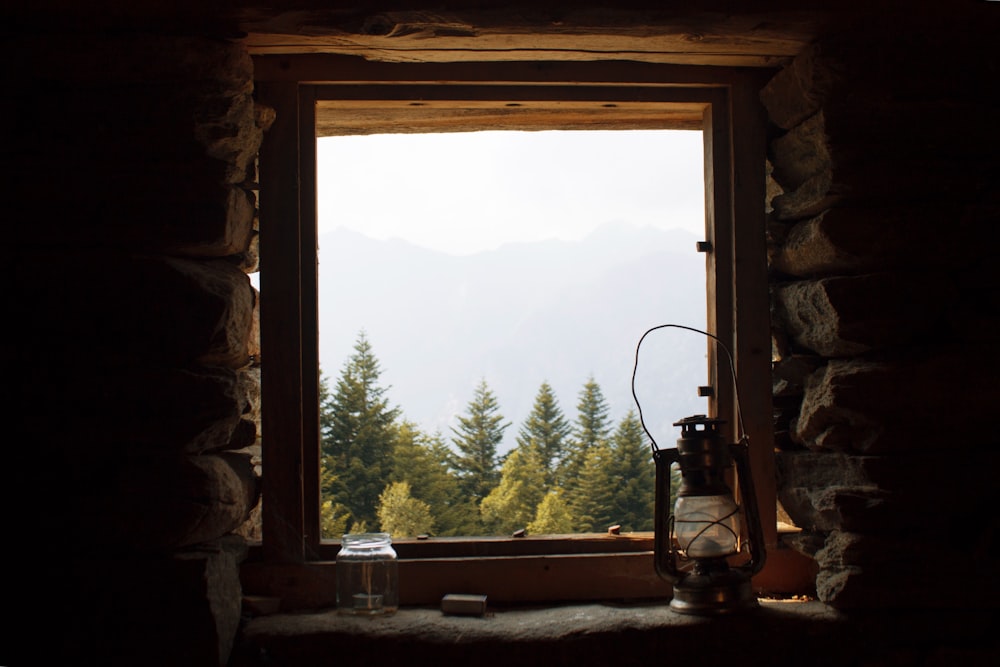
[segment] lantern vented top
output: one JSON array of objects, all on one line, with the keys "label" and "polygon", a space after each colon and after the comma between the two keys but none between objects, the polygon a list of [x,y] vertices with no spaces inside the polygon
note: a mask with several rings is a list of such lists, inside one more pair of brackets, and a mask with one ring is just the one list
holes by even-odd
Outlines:
[{"label": "lantern vented top", "polygon": [[[680,426],[683,434],[691,431],[706,430],[714,431],[718,430],[718,426],[726,422],[725,420],[717,418],[710,418],[705,415],[694,415],[682,419],[672,424],[675,426]],[[699,426],[705,427],[699,430]]]}]

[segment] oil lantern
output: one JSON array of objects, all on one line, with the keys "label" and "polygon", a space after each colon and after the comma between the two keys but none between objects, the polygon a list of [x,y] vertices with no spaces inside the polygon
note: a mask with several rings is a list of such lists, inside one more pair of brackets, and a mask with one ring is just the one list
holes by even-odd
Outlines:
[{"label": "oil lantern", "polygon": [[[657,574],[673,584],[673,598],[669,607],[680,613],[698,615],[726,614],[757,608],[758,604],[751,585],[751,577],[762,569],[765,556],[761,526],[750,470],[746,439],[736,444],[727,444],[719,430],[722,420],[695,414],[673,424],[682,428],[676,449],[658,449],[653,444],[656,478],[654,558]],[[671,508],[671,467],[675,462],[679,466],[680,482],[676,500]],[[742,507],[738,505],[728,484],[734,469],[739,487]],[[731,564],[735,560],[743,560],[741,564]]]}]

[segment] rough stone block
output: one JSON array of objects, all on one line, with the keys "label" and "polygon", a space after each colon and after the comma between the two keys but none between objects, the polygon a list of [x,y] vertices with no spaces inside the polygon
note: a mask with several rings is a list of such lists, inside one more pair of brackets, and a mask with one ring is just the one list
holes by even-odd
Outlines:
[{"label": "rough stone block", "polygon": [[248,276],[231,263],[221,260],[206,261],[95,252],[83,255],[55,252],[22,257],[14,266],[15,279],[33,294],[33,299],[22,304],[23,335],[29,347],[74,366],[80,363],[80,350],[90,358],[102,358],[110,366],[152,366],[197,364],[241,368],[248,364],[255,297]]},{"label": "rough stone block", "polygon": [[237,380],[241,393],[246,397],[246,401],[243,413],[243,417],[258,423],[260,422],[261,412],[261,395],[260,372],[259,366],[253,366],[248,368],[239,370],[237,374]]},{"label": "rough stone block", "polygon": [[773,177],[783,190],[787,191],[796,189],[814,175],[825,170],[829,170],[832,162],[825,130],[825,122],[823,112],[819,111],[772,142],[770,149],[771,161],[773,165]]},{"label": "rough stone block", "polygon": [[227,452],[222,454],[178,457],[155,456],[134,457],[105,465],[114,469],[104,471],[101,488],[90,489],[89,495],[76,497],[76,512],[84,532],[75,536],[79,542],[76,548],[82,551],[110,548],[144,551],[179,549],[218,538],[237,529],[249,516],[259,497],[259,481],[254,474],[250,454],[245,452]]},{"label": "rough stone block", "polygon": [[[969,239],[981,236],[982,224],[953,205],[920,207],[906,206],[882,208],[835,207],[789,228],[771,255],[771,263],[774,268],[789,275],[803,277],[855,274],[901,268],[951,267],[979,254],[979,249],[970,246]],[[947,220],[948,234],[941,233],[941,226]]]},{"label": "rough stone block", "polygon": [[777,303],[776,314],[785,325],[796,343],[823,356],[830,357],[850,356],[887,347],[912,343],[926,335],[940,324],[940,318],[955,288],[947,274],[924,272],[887,272],[876,274],[830,278],[792,283],[779,288],[774,293]]},{"label": "rough stone block", "polygon": [[[867,191],[860,179],[852,178],[852,172],[878,174],[863,167],[870,161],[882,162],[890,157],[900,162],[900,169],[911,173],[914,165],[926,165],[932,174],[934,163],[979,165],[968,169],[969,183],[975,183],[977,169],[991,163],[991,156],[1000,146],[1000,128],[990,121],[996,110],[984,103],[957,103],[953,101],[888,100],[875,91],[870,99],[860,100],[856,94],[848,104],[841,101],[828,104],[771,142],[769,150],[775,180],[785,192],[792,192],[807,182],[810,177],[825,171],[832,174],[831,186],[845,194]],[[987,128],[976,132],[955,132],[955,121],[958,117],[973,127]],[[870,184],[884,191],[887,184],[898,189],[888,174]]]},{"label": "rough stone block", "polygon": [[[226,163],[204,157],[155,163],[149,158],[132,164],[99,154],[90,154],[80,159],[62,158],[54,166],[46,155],[18,160],[21,169],[11,175],[10,211],[16,218],[31,219],[36,218],[43,201],[47,220],[45,225],[23,225],[15,229],[14,236],[19,242],[57,246],[85,243],[93,247],[120,248],[195,257],[224,257],[247,253],[251,247],[256,202],[253,193],[241,186],[225,184]],[[37,179],[37,173],[48,172],[45,179]]]},{"label": "rough stone block", "polygon": [[1000,453],[981,449],[962,455],[963,465],[942,471],[941,456],[935,453],[882,456],[860,456],[826,452],[786,451],[776,453],[779,499],[796,525],[809,531],[848,531],[865,534],[906,536],[932,528],[938,540],[976,542],[988,539],[988,524],[969,509],[992,504],[994,472],[1000,464]]},{"label": "rough stone block", "polygon": [[253,414],[246,386],[238,381],[240,374],[225,368],[180,369],[138,368],[96,369],[70,375],[60,389],[76,397],[72,405],[63,410],[75,428],[100,435],[99,441],[90,446],[91,453],[98,456],[114,453],[118,455],[147,454],[154,452],[196,454],[243,447],[244,445],[232,446],[242,421]]},{"label": "rough stone block", "polygon": [[890,152],[872,154],[859,150],[853,160],[844,160],[812,175],[796,189],[775,197],[773,201],[774,215],[780,220],[797,220],[814,216],[833,206],[878,206],[923,204],[940,206],[950,202],[963,202],[970,198],[975,199],[992,186],[992,163],[985,158],[977,161],[960,158],[947,158],[924,154],[916,159]]},{"label": "rough stone block", "polygon": [[985,555],[958,549],[923,535],[914,535],[912,539],[888,538],[837,531],[830,534],[823,548],[816,553],[819,570],[817,577],[817,595],[820,600],[838,609],[864,608],[869,609],[902,608],[910,609],[950,607],[992,609],[1000,589],[1000,579],[990,559]]},{"label": "rough stone block", "polygon": [[256,159],[264,133],[259,126],[257,108],[250,94],[245,93],[236,95],[220,95],[216,99],[206,98],[200,99],[194,135],[208,156],[223,161],[230,166],[225,182],[235,184],[243,183],[254,180]]},{"label": "rough stone block", "polygon": [[891,362],[852,360],[833,360],[813,374],[808,383],[795,433],[797,440],[813,449],[875,454],[898,452],[911,453],[934,451],[966,452],[989,447],[994,442],[992,416],[995,411],[994,393],[983,389],[992,385],[1000,370],[995,354],[983,347],[978,355],[973,349],[946,352],[930,358]]},{"label": "rough stone block", "polygon": [[807,49],[793,60],[791,64],[772,78],[761,92],[761,100],[767,110],[772,121],[780,128],[791,129],[817,112],[844,82],[844,68],[833,58],[828,56],[821,45],[816,44]]},{"label": "rough stone block", "polygon": [[839,203],[843,197],[841,192],[836,191],[833,187],[833,177],[829,170],[823,170],[814,174],[807,179],[797,189],[775,196],[772,200],[774,215],[778,220],[791,221],[812,217]]}]

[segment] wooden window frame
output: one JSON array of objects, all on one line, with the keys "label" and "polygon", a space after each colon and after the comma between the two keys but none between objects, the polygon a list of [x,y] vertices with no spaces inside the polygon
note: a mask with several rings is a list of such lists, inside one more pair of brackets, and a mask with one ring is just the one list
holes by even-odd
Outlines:
[{"label": "wooden window frame", "polygon": [[[264,486],[262,543],[253,546],[241,572],[246,593],[280,597],[285,609],[334,605],[336,542],[319,539],[319,461],[316,182],[317,104],[348,109],[369,102],[387,122],[405,122],[408,107],[430,105],[446,117],[451,109],[480,105],[491,128],[565,128],[568,117],[589,127],[603,119],[617,128],[701,128],[704,139],[708,297],[708,328],[731,349],[740,385],[740,406],[751,445],[751,460],[768,551],[766,568],[753,580],[760,591],[795,593],[810,589],[815,575],[810,561],[778,545],[772,428],[770,333],[765,240],[765,117],[757,96],[767,73],[752,69],[616,63],[504,63],[404,64],[372,63],[352,58],[316,55],[255,57],[257,100],[277,113],[260,151],[262,418]],[[516,538],[443,538],[395,541],[400,558],[400,592],[402,604],[436,604],[446,592],[486,593],[494,602],[669,598],[670,588],[652,569],[652,533],[627,535],[583,535]],[[737,422],[733,386],[726,367],[718,365],[714,346],[709,346],[710,414],[724,418],[730,431]],[[453,120],[448,129],[468,129],[469,121]]]}]

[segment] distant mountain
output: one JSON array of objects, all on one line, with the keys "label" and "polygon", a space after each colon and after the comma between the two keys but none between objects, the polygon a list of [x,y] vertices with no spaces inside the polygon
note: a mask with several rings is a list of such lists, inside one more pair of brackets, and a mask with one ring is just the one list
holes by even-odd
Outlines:
[{"label": "distant mountain", "polygon": [[[389,400],[425,430],[450,437],[456,414],[463,413],[480,379],[488,381],[510,426],[503,449],[513,447],[517,431],[531,409],[541,382],[551,384],[568,421],[574,420],[580,390],[591,375],[601,385],[615,423],[635,406],[630,386],[638,341],[648,328],[669,322],[704,328],[704,257],[694,251],[696,238],[689,233],[617,224],[603,227],[581,242],[553,241],[510,244],[493,251],[454,257],[397,240],[377,241],[342,228],[319,237],[320,355],[324,375],[333,383],[350,354],[359,332],[364,330],[381,365],[383,385],[389,386]],[[642,345],[637,389],[645,418],[660,445],[673,445],[672,421],[707,409],[696,395],[697,386],[706,383],[704,337],[670,328],[650,335]]]}]

